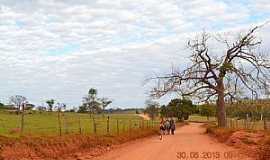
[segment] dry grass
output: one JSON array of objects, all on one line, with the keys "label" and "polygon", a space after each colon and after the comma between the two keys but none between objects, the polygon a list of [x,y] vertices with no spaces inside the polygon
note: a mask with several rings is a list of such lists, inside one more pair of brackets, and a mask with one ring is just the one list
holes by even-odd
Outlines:
[{"label": "dry grass", "polygon": [[60,137],[34,137],[12,138],[0,137],[0,159],[14,160],[19,159],[66,159],[74,157],[70,159],[76,159],[79,153],[87,152],[91,156],[97,156],[107,151],[114,145],[120,144],[128,141],[152,135],[157,133],[157,129],[146,129],[148,130],[133,131],[129,133],[122,134],[118,136],[104,136],[82,135],[68,135]]},{"label": "dry grass", "polygon": [[219,128],[213,125],[207,124],[205,127],[207,128],[206,132],[211,135],[217,138],[218,140],[218,141],[222,142],[226,142],[232,135],[234,132],[234,130],[230,129],[223,128]]}]

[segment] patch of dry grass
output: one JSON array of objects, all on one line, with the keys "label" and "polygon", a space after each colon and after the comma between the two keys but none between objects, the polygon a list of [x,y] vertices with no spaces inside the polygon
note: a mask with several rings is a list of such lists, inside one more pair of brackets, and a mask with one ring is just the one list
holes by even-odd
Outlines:
[{"label": "patch of dry grass", "polygon": [[207,130],[205,131],[209,134],[215,137],[221,142],[226,142],[231,136],[234,132],[234,130],[225,128],[219,128],[213,125],[208,125],[210,124],[206,125]]}]

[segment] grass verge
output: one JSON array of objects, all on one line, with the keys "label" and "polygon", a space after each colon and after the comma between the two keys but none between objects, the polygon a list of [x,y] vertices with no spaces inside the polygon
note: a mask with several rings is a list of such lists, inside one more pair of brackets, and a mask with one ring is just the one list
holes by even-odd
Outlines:
[{"label": "grass verge", "polygon": [[128,133],[124,133],[118,136],[111,136],[109,135],[105,136],[83,135],[67,135],[59,137],[28,137],[16,138],[0,137],[0,159],[10,159],[14,160],[19,159],[55,159],[77,159],[81,153],[87,153],[90,157],[94,157],[102,154],[110,149],[114,145],[120,144],[128,141],[149,136],[152,135],[157,134],[158,130],[156,129],[147,129],[143,130],[133,130]]}]

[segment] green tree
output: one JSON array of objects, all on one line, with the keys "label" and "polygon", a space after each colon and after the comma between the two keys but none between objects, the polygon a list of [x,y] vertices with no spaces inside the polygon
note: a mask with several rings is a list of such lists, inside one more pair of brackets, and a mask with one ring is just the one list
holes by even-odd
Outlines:
[{"label": "green tree", "polygon": [[172,117],[177,117],[179,121],[187,120],[189,118],[189,114],[190,116],[195,110],[196,109],[194,105],[193,105],[191,100],[183,99],[174,99],[170,101],[167,107],[168,107],[169,112],[169,116]]},{"label": "green tree", "polygon": [[83,104],[79,109],[79,111],[87,111],[89,114],[91,118],[92,116],[92,114],[97,113],[101,113],[102,111],[101,104],[102,103],[98,102],[97,97],[97,90],[93,88],[91,88],[90,90],[89,88],[88,95],[84,97],[83,98]]},{"label": "green tree", "polygon": [[167,106],[166,105],[162,105],[160,108],[160,116],[163,117],[169,117],[169,110]]},{"label": "green tree", "polygon": [[48,106],[48,111],[52,112],[53,110],[54,105],[55,101],[54,99],[49,99],[51,100],[47,100],[46,102]]},{"label": "green tree", "polygon": [[93,100],[95,100],[97,96],[97,92],[98,94],[97,89],[94,88],[90,88],[88,92],[88,97],[92,99]]}]

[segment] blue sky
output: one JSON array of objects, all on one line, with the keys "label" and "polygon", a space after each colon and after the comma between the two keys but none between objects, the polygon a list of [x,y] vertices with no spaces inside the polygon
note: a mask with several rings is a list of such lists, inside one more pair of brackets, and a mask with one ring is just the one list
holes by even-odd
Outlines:
[{"label": "blue sky", "polygon": [[[143,85],[145,79],[156,74],[163,74],[169,72],[172,65],[181,68],[186,65],[189,54],[185,47],[187,40],[204,30],[213,33],[226,33],[243,32],[252,26],[264,23],[270,20],[270,4],[269,0],[244,1],[222,0],[137,0],[93,0],[89,1],[83,0],[23,0],[0,0],[0,54],[1,64],[0,99],[3,103],[8,101],[8,97],[17,94],[26,96],[29,101],[38,105],[43,104],[46,99],[54,98],[71,106],[78,106],[90,87],[98,88],[100,97],[108,97],[114,100],[111,107],[142,107],[147,97],[151,84]],[[263,41],[265,47],[269,46],[269,23],[257,34]],[[171,96],[159,100],[164,104]]]},{"label": "blue sky", "polygon": [[78,52],[80,48],[81,47],[77,44],[67,43],[66,45],[65,43],[63,47],[57,47],[52,49],[48,49],[47,52],[48,55],[54,56],[65,55],[75,53],[73,52]]}]

